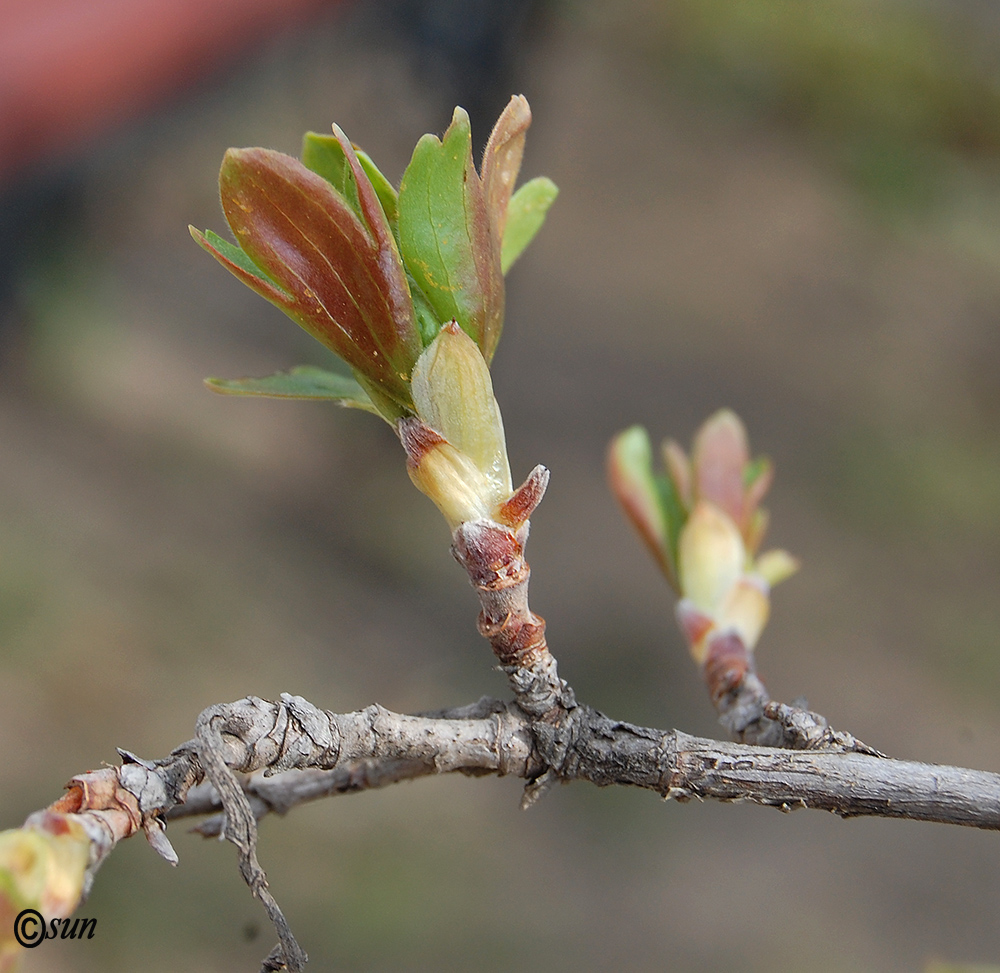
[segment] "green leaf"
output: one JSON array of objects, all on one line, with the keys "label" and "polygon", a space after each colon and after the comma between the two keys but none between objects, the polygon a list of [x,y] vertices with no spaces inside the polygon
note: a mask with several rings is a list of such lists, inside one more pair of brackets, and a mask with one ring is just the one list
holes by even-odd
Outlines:
[{"label": "green leaf", "polygon": [[260,378],[219,379],[211,378],[205,380],[206,386],[215,392],[232,395],[311,400],[329,400],[345,407],[355,408],[379,414],[369,396],[357,381],[353,378],[312,366],[299,366],[287,371]]},{"label": "green leaf", "polygon": [[238,245],[231,243],[209,229],[204,232],[204,237],[210,245],[236,265],[248,273],[259,278],[265,283],[276,286],[276,282],[267,276]]},{"label": "green leaf", "polygon": [[543,225],[549,208],[558,194],[558,189],[552,181],[546,177],[537,177],[524,184],[514,194],[510,200],[507,210],[506,225],[503,236],[501,254],[501,270],[505,275]]},{"label": "green leaf", "polygon": [[303,138],[301,157],[304,166],[326,179],[332,186],[348,203],[357,215],[361,218],[361,210],[356,183],[345,153],[337,138],[332,135],[324,135],[308,131]]},{"label": "green leaf", "polygon": [[192,237],[201,247],[212,255],[235,276],[254,291],[290,314],[291,295],[255,264],[249,256],[238,246],[230,243],[210,230],[203,233],[189,224],[189,231]]},{"label": "green leaf", "polygon": [[425,349],[432,342],[446,322],[441,322],[438,318],[428,299],[411,275],[408,275],[408,281],[415,314],[415,319]]},{"label": "green leaf", "polygon": [[503,323],[503,285],[498,250],[491,230],[482,184],[473,164],[471,150],[471,132],[467,113],[458,107],[442,141],[431,135],[421,137],[403,177],[398,198],[400,244],[404,263],[441,322],[454,320],[475,340],[488,363],[493,356]]},{"label": "green leaf", "polygon": [[[307,132],[303,139],[301,158],[306,167],[326,179],[349,204],[358,216],[363,216],[357,186],[351,166],[342,145],[336,136]],[[355,149],[358,162],[371,183],[388,223],[395,233],[398,219],[397,192],[365,152]]]},{"label": "green leaf", "polygon": [[670,568],[666,572],[668,580],[678,577],[677,567],[680,535],[688,517],[688,512],[684,505],[674,482],[669,476],[655,475],[654,479],[659,493],[661,509],[663,514],[666,534],[664,554]]}]

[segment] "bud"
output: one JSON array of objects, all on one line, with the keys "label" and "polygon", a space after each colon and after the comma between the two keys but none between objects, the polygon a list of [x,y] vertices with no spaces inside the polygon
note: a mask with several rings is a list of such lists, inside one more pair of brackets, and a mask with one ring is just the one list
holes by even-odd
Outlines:
[{"label": "bud", "polygon": [[756,557],[768,523],[767,513],[759,506],[774,476],[767,458],[751,459],[745,427],[733,412],[723,409],[711,416],[696,433],[691,459],[672,439],[662,443],[662,458],[665,475],[653,471],[651,447],[646,432],[637,426],[616,436],[608,456],[611,488],[681,599],[677,607],[677,618],[695,660],[703,664],[713,640],[738,641],[746,652],[753,651],[769,616],[769,589],[798,570],[798,561],[783,550],[773,550]]},{"label": "bud", "polygon": [[489,500],[493,492],[489,481],[468,457],[416,418],[403,418],[396,427],[407,455],[407,470],[412,482],[438,506],[452,530],[465,522],[489,517],[491,512]]},{"label": "bud", "polygon": [[[708,501],[702,500],[697,504],[682,532],[679,545],[679,568],[682,599],[677,608],[678,621],[687,639],[692,656],[699,664],[704,663],[711,640],[722,633],[735,635],[747,652],[753,650],[768,619],[770,607],[768,581],[748,560],[745,546],[736,524],[728,515]],[[792,561],[784,552],[771,552],[774,568],[781,568],[779,554]]]},{"label": "bud", "polygon": [[746,554],[740,534],[734,522],[715,505],[707,501],[700,501],[694,509],[680,535],[679,548],[679,578],[682,595],[708,615],[717,610],[741,575],[746,564]]},{"label": "bud", "polygon": [[424,435],[421,456],[415,457],[408,446],[411,479],[442,509],[452,528],[464,521],[490,515],[513,494],[501,415],[494,395],[488,367],[476,343],[453,321],[446,325],[420,357],[414,368],[411,388],[418,418],[426,428],[438,434],[442,442],[433,443]]},{"label": "bud", "polygon": [[[488,366],[500,338],[504,311],[504,274],[536,234],[558,192],[552,181],[539,176],[514,191],[532,113],[525,98],[514,96],[499,118],[485,150],[481,176],[473,163],[470,120],[459,107],[442,139],[430,134],[420,138],[397,192],[366,154],[354,147],[336,124],[332,136],[306,133],[301,160],[262,148],[228,150],[220,172],[220,198],[235,244],[210,231],[190,230],[197,242],[246,285],[278,307],[348,364],[354,377],[290,374],[263,379],[212,380],[210,388],[232,394],[326,399],[379,414],[392,426],[418,413],[410,390],[414,364],[447,322],[455,322],[474,341]],[[495,468],[486,474],[491,482],[509,481],[502,447]]]}]

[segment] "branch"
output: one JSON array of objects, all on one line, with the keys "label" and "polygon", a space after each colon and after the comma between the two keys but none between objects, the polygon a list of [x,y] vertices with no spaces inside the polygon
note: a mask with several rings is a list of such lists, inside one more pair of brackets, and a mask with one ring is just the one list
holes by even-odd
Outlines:
[{"label": "branch", "polygon": [[[309,769],[272,776],[258,774],[243,778],[242,786],[257,822],[271,812],[283,816],[295,806],[328,797],[380,788],[405,780],[410,780],[440,772],[435,765],[424,760],[401,758],[402,759],[364,760],[339,766],[329,770]],[[225,819],[220,795],[213,785],[206,781],[190,789],[184,803],[173,807],[167,816],[171,819],[210,815],[192,830],[205,837],[217,837],[223,834]],[[505,711],[506,705],[499,700],[483,697],[476,703],[417,716],[458,720],[480,719]],[[477,773],[475,768],[464,768],[464,772],[470,775]],[[492,774],[492,768],[478,771]]]},{"label": "branch", "polygon": [[[282,738],[285,750],[297,750],[302,771],[246,780],[243,790],[258,801],[263,813],[285,813],[298,804],[336,794],[351,793],[436,773],[508,774],[532,781],[549,770],[561,781],[584,780],[601,786],[622,785],[639,786],[680,801],[693,798],[755,803],[787,811],[799,808],[826,810],[846,818],[866,815],[928,821],[1000,830],[1000,774],[904,761],[855,752],[795,751],[719,741],[616,721],[589,707],[578,705],[561,728],[531,718],[516,705],[485,699],[466,710],[490,715],[462,718],[403,716],[375,706],[356,713],[337,715],[316,710],[299,697],[284,697],[279,705],[251,698],[209,710],[238,733],[226,743],[240,770],[264,771],[287,766],[288,758],[277,751],[263,759],[265,749],[251,740]],[[325,745],[313,750],[316,741],[301,727],[289,732],[289,709],[300,716],[310,710],[314,728],[324,722],[330,737],[351,740],[334,755]],[[220,798],[203,784],[190,795],[196,799],[172,811],[171,818],[220,811]],[[558,756],[558,764],[547,763],[546,756]]]},{"label": "branch", "polygon": [[[66,797],[28,819],[29,828],[54,817],[102,823],[100,840],[93,839],[87,882],[118,840],[142,830],[165,859],[176,861],[162,831],[166,818],[223,811],[225,834],[239,849],[241,872],[275,924],[281,942],[265,960],[261,970],[302,970],[306,957],[267,888],[267,879],[256,858],[256,820],[268,812],[283,813],[305,801],[440,773],[514,775],[527,781],[527,804],[553,781],[585,780],[600,786],[638,786],[676,800],[704,799],[754,803],[786,811],[807,808],[830,811],[842,817],[881,816],[1000,830],[1000,774],[896,760],[864,753],[781,749],[718,741],[616,721],[584,704],[534,717],[517,704],[488,699],[441,715],[415,716],[396,714],[376,705],[354,713],[336,714],[318,709],[301,697],[284,695],[278,703],[252,697],[208,708],[198,720],[198,737],[160,761],[145,761],[123,751],[124,763],[72,779]],[[238,783],[235,774],[264,774]]]}]

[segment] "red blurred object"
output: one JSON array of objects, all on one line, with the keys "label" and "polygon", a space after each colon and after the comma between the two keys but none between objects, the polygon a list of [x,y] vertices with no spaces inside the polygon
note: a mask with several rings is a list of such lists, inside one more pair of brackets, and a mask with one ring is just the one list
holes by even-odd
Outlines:
[{"label": "red blurred object", "polygon": [[5,181],[32,162],[79,143],[140,113],[219,65],[233,60],[241,51],[280,29],[302,22],[315,10],[343,0],[0,0],[0,181]]}]

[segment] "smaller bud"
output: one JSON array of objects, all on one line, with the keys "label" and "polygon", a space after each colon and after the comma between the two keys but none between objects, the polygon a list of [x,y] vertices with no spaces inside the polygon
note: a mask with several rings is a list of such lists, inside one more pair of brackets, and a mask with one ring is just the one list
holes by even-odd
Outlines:
[{"label": "smaller bud", "polygon": [[611,485],[620,502],[678,593],[677,620],[695,660],[709,671],[732,673],[731,658],[752,652],[770,615],[770,588],[798,570],[799,562],[785,551],[772,551],[756,556],[768,524],[767,512],[759,506],[773,479],[773,465],[765,458],[751,459],[745,427],[735,413],[724,409],[711,416],[697,432],[691,459],[672,439],[662,443],[662,459],[666,476],[654,473],[648,437],[639,426],[621,433],[612,442],[609,463]]},{"label": "smaller bud", "polygon": [[682,599],[677,608],[678,622],[686,637],[692,657],[700,664],[705,664],[710,642],[723,635],[736,636],[746,651],[753,650],[769,617],[770,605],[768,579],[758,573],[748,571],[746,552],[740,532],[735,522],[714,504],[702,499],[694,508],[681,534],[679,545],[679,562]]},{"label": "smaller bud", "polygon": [[682,595],[691,601],[695,607],[713,616],[745,569],[746,554],[742,539],[734,522],[712,503],[702,500],[696,505],[682,531],[679,540],[679,576]]}]

